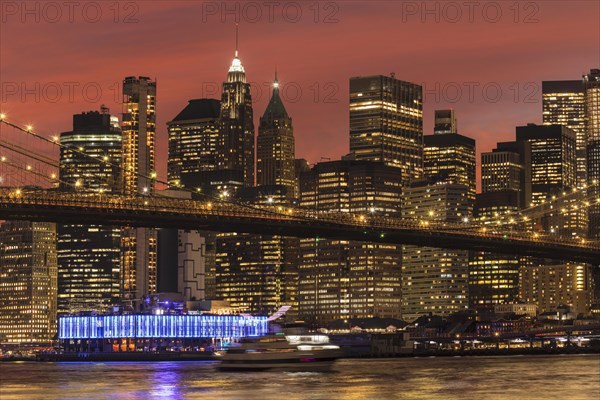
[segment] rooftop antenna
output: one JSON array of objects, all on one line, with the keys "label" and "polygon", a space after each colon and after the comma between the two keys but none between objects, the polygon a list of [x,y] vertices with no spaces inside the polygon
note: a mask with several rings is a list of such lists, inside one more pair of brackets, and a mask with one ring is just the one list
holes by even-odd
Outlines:
[{"label": "rooftop antenna", "polygon": [[238,56],[238,42],[239,26],[236,22],[236,40],[235,55],[236,59]]}]

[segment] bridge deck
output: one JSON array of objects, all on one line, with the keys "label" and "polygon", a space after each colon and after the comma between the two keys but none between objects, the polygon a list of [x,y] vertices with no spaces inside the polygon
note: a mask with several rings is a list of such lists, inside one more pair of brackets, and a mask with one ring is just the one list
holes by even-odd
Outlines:
[{"label": "bridge deck", "polygon": [[320,212],[299,208],[265,207],[261,209],[223,202],[213,202],[142,196],[132,197],[102,194],[91,194],[38,190],[0,189],[0,219],[16,219],[53,222],[156,227],[205,230],[219,232],[233,232],[293,236],[308,238],[320,237],[324,238],[472,250],[556,259],[600,264],[600,245],[598,241],[584,241],[518,231],[503,231],[499,228],[482,228],[476,225],[458,224],[410,219],[337,212]]}]

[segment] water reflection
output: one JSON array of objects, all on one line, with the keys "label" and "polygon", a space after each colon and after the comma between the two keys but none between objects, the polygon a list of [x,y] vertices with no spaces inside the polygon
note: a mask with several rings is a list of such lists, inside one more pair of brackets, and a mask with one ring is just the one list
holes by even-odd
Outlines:
[{"label": "water reflection", "polygon": [[571,356],[481,357],[366,360],[341,360],[336,364],[334,373],[269,372],[263,373],[223,373],[216,370],[213,362],[122,363],[0,363],[0,400],[49,399],[101,399],[118,400],[157,399],[281,399],[285,400],[308,399],[397,399],[467,400],[498,399],[551,400],[555,399],[598,400],[600,391],[600,355],[595,355]]}]

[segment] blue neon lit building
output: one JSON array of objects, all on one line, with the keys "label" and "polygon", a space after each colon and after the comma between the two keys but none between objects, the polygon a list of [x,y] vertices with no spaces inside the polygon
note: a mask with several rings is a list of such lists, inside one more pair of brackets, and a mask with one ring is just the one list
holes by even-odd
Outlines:
[{"label": "blue neon lit building", "polygon": [[137,338],[141,339],[152,338],[199,338],[222,339],[268,335],[268,321],[266,316],[210,315],[139,315],[71,316],[59,317],[59,339],[116,339]]}]

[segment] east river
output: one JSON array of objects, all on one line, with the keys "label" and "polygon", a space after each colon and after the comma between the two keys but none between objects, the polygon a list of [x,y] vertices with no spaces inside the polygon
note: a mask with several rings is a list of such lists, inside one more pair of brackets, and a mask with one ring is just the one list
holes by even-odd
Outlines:
[{"label": "east river", "polygon": [[554,355],[549,356],[460,357],[440,358],[361,359],[338,360],[332,373],[294,373],[280,372],[224,373],[215,371],[213,362],[103,363],[0,363],[0,400],[27,399],[228,399],[284,399],[437,399],[443,400],[522,399],[593,399],[600,400],[600,355]]}]

